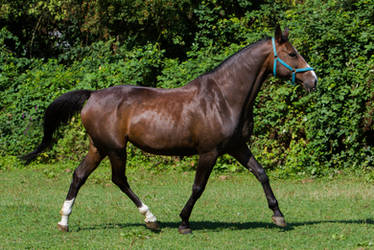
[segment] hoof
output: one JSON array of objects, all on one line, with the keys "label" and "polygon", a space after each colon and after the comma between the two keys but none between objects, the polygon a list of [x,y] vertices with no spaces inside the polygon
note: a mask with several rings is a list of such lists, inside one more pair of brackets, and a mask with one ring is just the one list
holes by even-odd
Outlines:
[{"label": "hoof", "polygon": [[57,224],[57,226],[58,230],[64,232],[68,232],[69,230],[67,225],[63,225]]},{"label": "hoof", "polygon": [[151,230],[155,231],[159,231],[161,230],[159,225],[157,221],[153,222],[146,222],[146,227]]},{"label": "hoof", "polygon": [[275,224],[280,227],[286,227],[287,225],[284,218],[285,217],[273,216],[272,219],[274,223]]},{"label": "hoof", "polygon": [[191,234],[192,232],[192,230],[188,227],[179,226],[178,230],[180,234]]}]

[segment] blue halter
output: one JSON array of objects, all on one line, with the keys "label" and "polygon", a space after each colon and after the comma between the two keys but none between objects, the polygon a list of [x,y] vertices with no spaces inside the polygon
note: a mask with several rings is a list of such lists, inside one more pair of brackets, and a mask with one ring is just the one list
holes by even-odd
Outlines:
[{"label": "blue halter", "polygon": [[276,72],[277,62],[278,62],[292,72],[292,85],[295,85],[296,73],[304,72],[309,71],[313,71],[315,70],[311,67],[307,67],[305,68],[295,69],[293,68],[277,56],[276,48],[275,44],[275,40],[276,39],[272,38],[272,42],[274,55],[275,59],[274,58],[273,75],[276,76]]}]

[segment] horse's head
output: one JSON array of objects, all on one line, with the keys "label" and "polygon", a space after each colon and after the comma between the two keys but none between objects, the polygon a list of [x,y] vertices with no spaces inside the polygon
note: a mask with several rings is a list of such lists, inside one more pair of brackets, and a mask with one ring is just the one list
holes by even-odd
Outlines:
[{"label": "horse's head", "polygon": [[298,52],[291,44],[288,39],[289,32],[287,28],[282,32],[279,25],[277,26],[274,38],[272,38],[272,44],[273,50],[271,64],[272,71],[274,76],[278,76],[282,78],[286,78],[291,79],[292,83],[301,82],[305,89],[309,91],[315,90],[317,85],[317,77],[313,69],[308,64],[304,59]]}]

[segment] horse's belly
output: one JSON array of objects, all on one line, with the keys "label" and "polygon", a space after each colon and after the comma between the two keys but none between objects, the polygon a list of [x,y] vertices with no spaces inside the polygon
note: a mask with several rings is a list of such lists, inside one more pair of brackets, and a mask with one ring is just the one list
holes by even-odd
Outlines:
[{"label": "horse's belly", "polygon": [[136,146],[145,151],[151,153],[155,154],[168,155],[178,155],[182,156],[195,154],[196,150],[193,144],[186,138],[182,138],[179,136],[165,136],[159,135],[157,131],[154,131],[150,133],[145,135],[139,136],[129,135],[128,140]]},{"label": "horse's belly", "polygon": [[129,128],[127,137],[130,142],[142,149],[148,152],[153,153],[169,155],[180,155],[186,152],[186,154],[190,154],[195,151],[194,148],[195,144],[194,137],[186,123],[179,120],[174,120],[170,117],[166,116],[148,115],[143,119],[133,120]]}]

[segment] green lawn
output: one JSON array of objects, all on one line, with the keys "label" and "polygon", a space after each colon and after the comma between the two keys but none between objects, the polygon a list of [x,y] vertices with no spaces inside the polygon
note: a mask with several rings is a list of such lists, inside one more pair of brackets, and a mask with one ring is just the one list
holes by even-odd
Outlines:
[{"label": "green lawn", "polygon": [[63,169],[66,167],[57,164],[52,166],[43,165],[19,170],[0,171],[0,248],[49,248],[80,249],[84,248],[161,249],[313,249],[368,249],[374,247],[374,186],[361,180],[347,177],[339,177],[333,180],[280,180],[272,181],[272,186],[288,223],[288,227],[284,229],[274,226],[271,221],[271,212],[267,206],[261,186],[250,174],[233,174],[223,178],[215,172],[210,179],[206,190],[194,209],[191,217],[192,235],[180,235],[177,230],[180,220],[178,214],[189,197],[193,178],[193,172],[170,171],[162,173],[154,173],[144,170],[135,172],[129,171],[129,179],[133,189],[151,209],[161,222],[162,231],[158,234],[145,229],[142,217],[130,201],[117,187],[110,183],[109,168],[104,166],[92,176],[81,190],[70,218],[70,233],[58,232],[56,225],[60,218],[59,212],[69,186],[72,173]]}]

